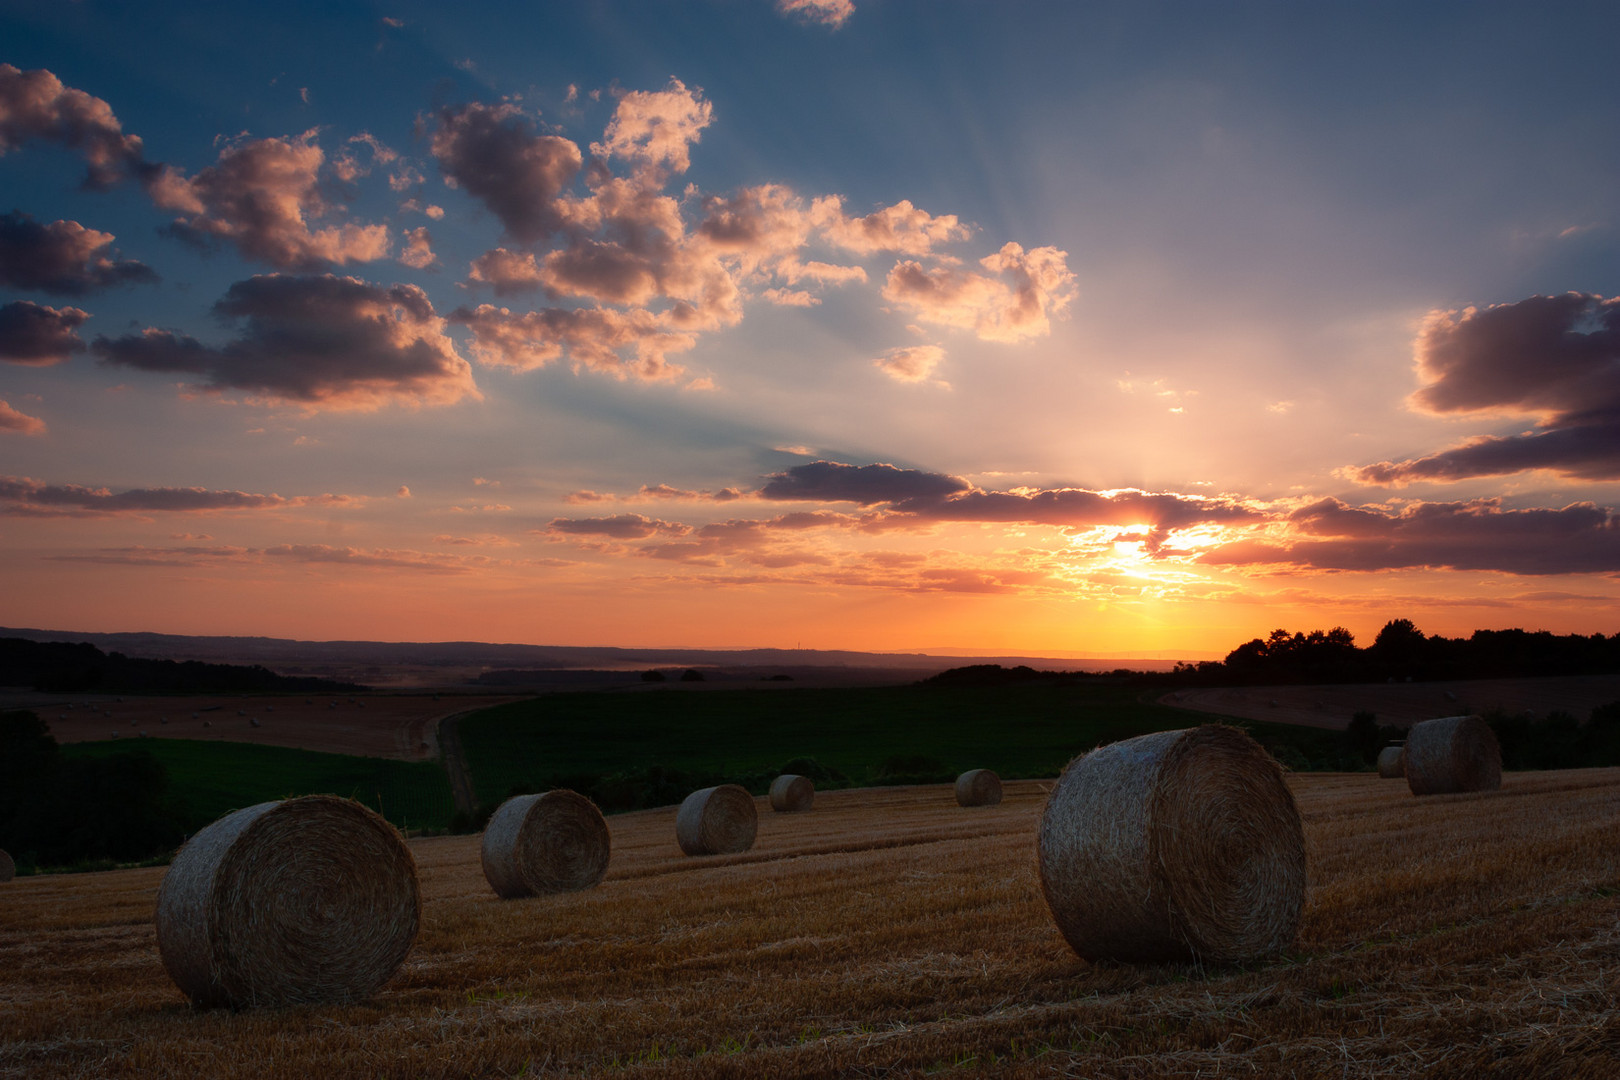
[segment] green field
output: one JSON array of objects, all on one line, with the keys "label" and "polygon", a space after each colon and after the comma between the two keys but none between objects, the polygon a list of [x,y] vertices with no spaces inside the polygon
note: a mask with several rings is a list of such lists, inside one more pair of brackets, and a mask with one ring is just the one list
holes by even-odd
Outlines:
[{"label": "green field", "polygon": [[[1089,683],[962,687],[913,686],[840,689],[753,689],[686,691],[674,688],[629,694],[561,693],[492,708],[463,719],[458,727],[479,800],[488,806],[515,789],[541,790],[559,779],[630,772],[656,766],[703,776],[734,778],[769,772],[795,757],[808,757],[842,772],[855,784],[884,783],[884,759],[910,755],[934,759],[949,775],[970,768],[992,768],[1006,778],[1055,776],[1071,757],[1096,745],[1145,732],[1188,727],[1212,718],[1151,703],[1158,692],[1130,686]],[[1297,768],[1336,757],[1342,738],[1337,732],[1237,721]]]},{"label": "green field", "polygon": [[148,752],[166,768],[171,791],[183,801],[194,829],[231,810],[261,802],[314,793],[331,793],[351,797],[379,811],[401,828],[445,828],[454,810],[448,779],[437,762],[405,762],[239,743],[174,739],[145,739],[76,743],[61,747],[65,756],[105,756],[137,750]]}]

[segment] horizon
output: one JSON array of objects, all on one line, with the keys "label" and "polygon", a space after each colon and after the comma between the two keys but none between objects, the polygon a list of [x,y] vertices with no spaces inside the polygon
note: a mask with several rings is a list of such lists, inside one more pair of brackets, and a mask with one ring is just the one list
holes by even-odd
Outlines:
[{"label": "horizon", "polygon": [[[1391,617],[1450,638],[1488,627],[1609,634],[1620,593],[1620,118],[1606,48],[1620,27],[1613,5],[1440,4],[1408,9],[1030,4],[1013,17],[981,4],[912,0],[709,0],[675,7],[610,0],[588,6],[288,4],[265,10],[0,3],[0,171],[11,197],[0,225],[0,621],[94,633],[716,650],[777,649],[1092,659],[1215,658],[1269,631],[1348,628],[1363,647]],[[600,646],[634,639],[691,641],[683,646]]]}]

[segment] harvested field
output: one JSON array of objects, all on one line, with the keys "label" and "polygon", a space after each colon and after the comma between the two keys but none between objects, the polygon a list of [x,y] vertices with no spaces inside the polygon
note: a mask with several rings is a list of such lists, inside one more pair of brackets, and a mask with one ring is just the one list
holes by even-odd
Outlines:
[{"label": "harvested field", "polygon": [[431,694],[213,695],[164,697],[8,692],[0,696],[0,709],[31,709],[46,721],[54,738],[63,744],[119,738],[184,738],[249,743],[409,761],[425,760],[439,756],[437,723],[446,716],[515,700],[512,696]]},{"label": "harvested field", "polygon": [[1002,805],[961,814],[949,786],[819,792],[813,815],[761,814],[757,845],[742,855],[689,859],[674,845],[674,807],[611,818],[614,857],[605,882],[592,892],[501,902],[487,889],[475,836],[412,841],[424,891],[423,933],[400,974],[369,1003],[248,1013],[193,1012],[161,970],[151,918],[161,868],[17,880],[0,888],[0,1077],[292,1077],[916,1075],[990,1076],[1611,1077],[1620,1048],[1620,844],[1620,769],[1506,775],[1500,792],[1415,798],[1368,773],[1290,776],[1303,816],[1311,880],[1299,940],[1280,960],[1237,967],[1089,965],[1069,952],[1041,901],[1032,852],[1044,785],[1009,781]]},{"label": "harvested field", "polygon": [[1567,712],[1584,722],[1594,707],[1620,700],[1620,675],[1601,675],[1411,683],[1382,683],[1334,685],[1201,688],[1171,692],[1158,698],[1160,704],[1243,719],[1343,729],[1358,710],[1376,713],[1379,723],[1405,726],[1427,719],[1499,709],[1511,713],[1529,711],[1540,717],[1552,711]]}]

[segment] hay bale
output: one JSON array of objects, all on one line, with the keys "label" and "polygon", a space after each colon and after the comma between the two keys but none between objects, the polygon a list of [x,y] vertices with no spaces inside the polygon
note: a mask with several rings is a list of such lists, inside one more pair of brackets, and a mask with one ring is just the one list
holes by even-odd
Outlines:
[{"label": "hay bale", "polygon": [[999,776],[993,771],[986,769],[975,769],[960,774],[955,783],[955,796],[959,805],[965,807],[998,805],[1002,799],[1002,786]]},{"label": "hay bale", "polygon": [[814,796],[814,782],[807,777],[795,774],[782,774],[773,781],[769,790],[769,800],[773,810],[779,812],[798,812],[811,810]]},{"label": "hay bale", "polygon": [[1501,782],[1501,753],[1495,734],[1481,716],[1471,715],[1433,719],[1417,723],[1409,730],[1405,746],[1405,774],[1413,795],[1498,790]]},{"label": "hay bale", "polygon": [[677,840],[682,851],[688,855],[730,854],[748,850],[753,844],[757,828],[757,812],[753,798],[742,786],[732,784],[701,789],[690,794],[680,806],[676,821]]},{"label": "hay bale", "polygon": [[1057,927],[1077,954],[1090,961],[1105,958],[1134,962],[1239,961],[1276,953],[1294,940],[1304,903],[1306,879],[1305,849],[1300,815],[1278,764],[1247,734],[1228,726],[1208,725],[1199,728],[1153,733],[1101,747],[1071,761],[1049,795],[1040,823],[1036,847],[1042,890]]},{"label": "hay bale", "polygon": [[1388,746],[1381,750],[1377,759],[1377,773],[1382,778],[1401,778],[1405,776],[1405,765],[1404,748],[1400,746]]},{"label": "hay bale", "polygon": [[234,810],[197,833],[177,854],[159,889],[155,917],[159,950],[165,970],[197,1007],[271,1007],[299,1003],[349,1002],[367,998],[392,976],[415,941],[422,908],[413,856],[391,824],[357,802],[329,795],[313,795]]},{"label": "hay bale", "polygon": [[0,883],[9,882],[15,877],[15,864],[11,856],[4,850],[0,848]]},{"label": "hay bale", "polygon": [[482,837],[481,858],[485,877],[498,896],[510,898],[586,890],[600,883],[607,869],[610,855],[610,833],[601,811],[588,797],[560,788],[540,794],[520,795],[504,801],[491,817]]}]

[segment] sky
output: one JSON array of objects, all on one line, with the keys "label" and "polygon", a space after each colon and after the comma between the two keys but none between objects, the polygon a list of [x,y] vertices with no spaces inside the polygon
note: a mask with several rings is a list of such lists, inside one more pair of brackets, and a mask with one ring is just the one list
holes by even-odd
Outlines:
[{"label": "sky", "polygon": [[939,650],[1055,656],[1216,656],[1272,629],[1349,628],[1363,646],[1393,617],[1448,636],[1509,627],[1584,634],[1620,631],[1620,69],[1612,62],[1620,12],[1612,3],[985,3],[948,0],[614,0],[561,4],[2,2],[0,41],[0,624],[81,631],[585,645]]}]

